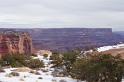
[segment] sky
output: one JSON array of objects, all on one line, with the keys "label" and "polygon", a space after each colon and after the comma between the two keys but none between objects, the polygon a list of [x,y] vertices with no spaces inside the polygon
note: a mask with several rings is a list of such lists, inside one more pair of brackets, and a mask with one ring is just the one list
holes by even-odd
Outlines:
[{"label": "sky", "polygon": [[29,25],[35,27],[39,27],[44,28],[48,27],[49,28],[56,28],[65,27],[63,28],[69,27],[73,27],[98,28],[112,28],[115,30],[124,30],[124,0],[0,0],[0,24],[1,28],[3,26],[11,25],[10,26],[14,24],[15,26],[18,25]]}]

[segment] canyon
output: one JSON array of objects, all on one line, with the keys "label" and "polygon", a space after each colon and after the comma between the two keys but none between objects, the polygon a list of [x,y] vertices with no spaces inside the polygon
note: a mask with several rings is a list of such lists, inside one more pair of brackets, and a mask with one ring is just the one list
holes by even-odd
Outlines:
[{"label": "canyon", "polygon": [[47,50],[64,51],[68,50],[82,48],[80,49],[85,48],[98,47],[117,44],[120,42],[124,42],[124,38],[123,35],[122,35],[118,33],[113,32],[111,28],[36,28],[24,29],[14,28],[10,29],[4,28],[0,28],[1,33],[2,32],[7,31],[28,32],[30,35],[32,39],[32,44],[33,44],[35,49],[40,50],[40,49]]}]

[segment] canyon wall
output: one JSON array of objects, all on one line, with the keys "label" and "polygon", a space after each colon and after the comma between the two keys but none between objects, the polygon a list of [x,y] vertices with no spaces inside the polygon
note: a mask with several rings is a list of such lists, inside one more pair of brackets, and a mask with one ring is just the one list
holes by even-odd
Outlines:
[{"label": "canyon wall", "polygon": [[33,39],[33,43],[35,46],[35,48],[43,49],[56,50],[62,51],[74,49],[79,48],[97,47],[109,45],[116,44],[122,41],[124,41],[124,39],[121,37],[123,36],[117,35],[113,33],[111,28],[50,28],[48,29],[33,29],[27,30],[31,35]]},{"label": "canyon wall", "polygon": [[14,53],[18,53],[22,54],[25,53],[23,54],[28,54],[32,53],[32,41],[28,33],[24,32],[16,32],[10,31],[6,31],[4,32],[0,32],[0,54]]},{"label": "canyon wall", "polygon": [[[78,48],[94,47],[98,47],[103,46],[116,44],[120,42],[124,42],[124,36],[122,36],[116,33],[112,32],[112,29],[110,28],[40,28],[24,29],[17,29],[19,28],[11,29],[6,29],[0,28],[0,31],[13,31],[28,32],[30,35],[32,39],[32,43],[33,43],[35,49],[39,49],[56,50],[62,51],[64,50],[68,50]],[[22,52],[24,51],[19,51]]]}]

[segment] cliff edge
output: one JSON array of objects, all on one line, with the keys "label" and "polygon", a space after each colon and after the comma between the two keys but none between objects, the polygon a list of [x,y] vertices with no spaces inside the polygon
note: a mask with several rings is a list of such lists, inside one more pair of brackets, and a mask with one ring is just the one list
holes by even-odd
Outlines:
[{"label": "cliff edge", "polygon": [[27,54],[31,54],[32,52],[32,40],[28,33],[26,32],[19,32],[8,31],[4,32],[0,32],[0,54],[15,53],[17,53],[24,54],[22,53]]}]

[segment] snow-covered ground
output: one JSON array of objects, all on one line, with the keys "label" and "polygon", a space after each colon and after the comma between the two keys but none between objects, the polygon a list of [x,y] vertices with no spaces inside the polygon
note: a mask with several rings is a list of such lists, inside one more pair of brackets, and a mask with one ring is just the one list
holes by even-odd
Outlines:
[{"label": "snow-covered ground", "polygon": [[37,70],[37,72],[38,72],[42,75],[38,75],[28,72],[18,72],[19,74],[19,76],[9,76],[9,72],[10,73],[14,70],[18,68],[6,68],[5,71],[6,72],[0,73],[0,82],[60,82],[60,80],[63,80],[67,82],[76,82],[78,81],[68,77],[53,77],[52,75],[52,71],[55,69],[51,68],[50,69],[51,65],[49,64],[50,62],[49,58],[51,54],[49,54],[48,58],[45,58],[39,54],[37,55],[39,56],[34,58],[39,58],[41,60],[45,63],[45,69],[44,67],[45,71],[47,68],[48,72],[44,72],[41,70]]},{"label": "snow-covered ground", "polygon": [[104,47],[97,48],[98,52],[106,51],[111,49],[115,49],[124,48],[124,44],[116,44],[118,45],[106,46],[102,46]]},{"label": "snow-covered ground", "polygon": [[[64,80],[66,82],[77,82],[77,80],[67,77],[56,77],[52,76],[52,71],[53,73],[54,68],[51,68],[52,64],[51,66],[50,61],[49,59],[51,54],[49,54],[48,58],[44,58],[41,54],[42,53],[37,53],[38,56],[33,58],[35,59],[39,59],[43,61],[45,65],[45,68],[42,69],[47,70],[49,71],[47,72],[42,72],[44,71],[40,69],[39,71],[38,69],[37,72],[41,73],[39,74],[41,75],[37,75],[33,73],[27,72],[18,72],[19,74],[19,76],[12,76],[8,75],[12,72],[14,72],[12,71],[19,68],[8,68],[4,69],[5,71],[6,72],[1,72],[0,75],[0,82],[61,82],[61,80]],[[99,52],[104,51],[111,49],[124,48],[124,44],[117,44],[119,45],[107,46],[106,46],[98,48],[98,50]],[[124,80],[121,81],[124,82]],[[35,70],[32,71],[37,71]],[[82,82],[84,82],[83,80]]]}]

